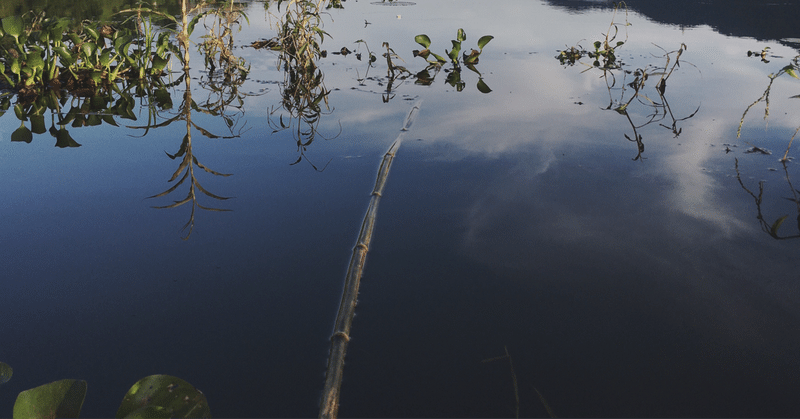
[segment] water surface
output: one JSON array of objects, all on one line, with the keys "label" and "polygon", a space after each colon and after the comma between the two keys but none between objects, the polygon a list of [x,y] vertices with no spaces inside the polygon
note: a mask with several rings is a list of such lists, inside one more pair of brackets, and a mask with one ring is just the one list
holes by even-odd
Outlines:
[{"label": "water surface", "polygon": [[[664,67],[664,53],[688,46],[665,91],[672,115],[642,127],[655,109],[635,101],[627,110],[645,147],[641,154],[628,119],[608,106],[630,98],[633,75],[620,72],[612,90],[598,69],[558,64],[557,51],[579,43],[587,49],[610,28],[612,9],[553,5],[539,2],[417,1],[414,6],[388,7],[350,0],[326,17],[326,48],[358,50],[361,39],[380,57],[384,40],[417,72],[424,65],[412,56],[414,35],[428,33],[440,55],[461,26],[468,33],[467,48],[485,33],[496,37],[484,50],[479,67],[491,94],[476,90],[477,75],[465,70],[466,89],[458,93],[440,76],[431,87],[395,82],[393,98],[384,104],[386,66],[381,59],[362,82],[367,63],[333,53],[321,61],[332,110],[319,125],[320,136],[300,154],[291,130],[272,132],[268,112],[281,104],[275,53],[243,47],[275,33],[262,3],[248,5],[250,23],[237,36],[238,52],[252,65],[236,138],[207,139],[195,131],[192,146],[197,161],[228,178],[195,169],[203,188],[230,199],[222,202],[201,194],[199,204],[233,210],[225,213],[197,210],[190,238],[181,241],[191,208],[154,209],[185,197],[186,187],[167,197],[145,199],[164,191],[179,163],[164,154],[178,152],[186,128],[177,124],[149,131],[105,125],[70,129],[80,148],[56,148],[49,134],[36,135],[30,144],[8,141],[20,122],[11,111],[0,117],[0,194],[6,197],[0,208],[3,332],[0,360],[14,367],[14,376],[0,391],[0,407],[9,413],[18,392],[62,377],[88,380],[83,417],[113,416],[125,391],[142,376],[161,373],[179,376],[205,392],[215,417],[316,416],[331,331],[349,259],[382,155],[395,139],[411,104],[422,99],[422,111],[400,148],[388,179],[365,272],[345,370],[340,413],[344,417],[501,417],[515,414],[514,390],[508,359],[481,362],[510,352],[523,416],[547,416],[535,387],[559,416],[795,416],[798,410],[800,327],[797,239],[775,240],[758,220],[759,210],[768,226],[788,214],[776,237],[798,236],[797,165],[778,162],[800,121],[793,99],[800,82],[785,75],[774,82],[766,128],[763,102],[748,112],[740,139],[736,132],[744,110],[762,95],[770,79],[799,52],[783,39],[719,29],[724,25],[639,14],[648,5],[630,1],[626,42],[618,51],[626,69]],[[195,111],[193,121],[218,134],[230,135],[221,119]],[[203,99],[201,60],[193,60],[194,100]],[[767,45],[774,56],[768,64],[746,55]],[[753,146],[773,151],[771,155],[744,152]]]}]

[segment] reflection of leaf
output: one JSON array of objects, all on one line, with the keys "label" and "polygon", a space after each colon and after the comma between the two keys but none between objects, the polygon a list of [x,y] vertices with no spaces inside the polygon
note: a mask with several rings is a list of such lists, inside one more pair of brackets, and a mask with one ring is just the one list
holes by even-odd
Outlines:
[{"label": "reflection of leaf", "polygon": [[44,115],[30,115],[31,125],[31,130],[33,133],[40,134],[47,132],[47,128],[46,128]]},{"label": "reflection of leaf", "polygon": [[79,414],[84,400],[87,387],[87,381],[66,379],[47,384],[19,393],[13,408],[13,418],[77,418]]},{"label": "reflection of leaf", "polygon": [[210,192],[205,189],[195,180],[194,184],[199,190],[208,196],[220,200],[224,200],[231,199],[228,197],[224,197],[216,195]]},{"label": "reflection of leaf", "polygon": [[787,219],[788,215],[784,215],[786,216],[781,217],[775,221],[775,222],[771,227],[771,233],[773,236],[777,235],[777,232],[782,223]]},{"label": "reflection of leaf", "polygon": [[484,79],[480,78],[477,84],[477,89],[482,93],[487,94],[485,93],[489,93],[492,91],[489,87],[483,80]]},{"label": "reflection of leaf", "polygon": [[62,126],[58,131],[56,135],[57,140],[55,146],[60,148],[75,147],[80,147],[81,145],[74,140],[70,135],[66,128]]},{"label": "reflection of leaf", "polygon": [[0,362],[0,384],[2,384],[8,382],[11,378],[13,374],[13,369],[7,364],[3,362]]},{"label": "reflection of leaf", "polygon": [[224,177],[231,176],[231,174],[226,174],[217,172],[210,169],[199,163],[197,159],[193,155],[193,160],[196,165],[204,170],[209,173],[211,173],[215,175],[222,176]]},{"label": "reflection of leaf", "polygon": [[24,124],[24,122],[21,122],[21,126],[17,129],[11,134],[11,142],[23,142],[30,143],[32,140],[32,133]]}]

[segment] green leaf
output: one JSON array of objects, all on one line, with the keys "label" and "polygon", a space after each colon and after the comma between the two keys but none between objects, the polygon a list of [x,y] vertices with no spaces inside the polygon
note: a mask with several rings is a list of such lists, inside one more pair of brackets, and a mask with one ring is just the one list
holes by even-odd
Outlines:
[{"label": "green leaf", "polygon": [[153,74],[157,74],[161,73],[166,66],[168,62],[168,60],[157,55],[156,54],[153,58],[152,67]]},{"label": "green leaf", "polygon": [[10,68],[11,72],[16,75],[20,77],[21,69],[20,62],[16,57],[12,62]]},{"label": "green leaf", "polygon": [[2,27],[5,33],[6,33],[18,40],[18,38],[23,32],[23,22],[20,17],[15,15],[16,16],[10,16],[2,19]]},{"label": "green leaf", "polygon": [[792,65],[788,65],[782,69],[792,77],[795,78],[800,78],[794,70],[794,68]]},{"label": "green leaf", "polygon": [[4,384],[10,380],[13,374],[13,369],[7,364],[3,362],[0,362],[0,384]]},{"label": "green leaf", "polygon": [[78,418],[85,397],[87,386],[87,381],[67,379],[54,382],[21,392],[17,398],[13,410],[13,419],[34,418]]},{"label": "green leaf", "polygon": [[489,87],[483,80],[484,79],[480,78],[477,84],[477,89],[482,93],[487,94],[491,92],[492,91]]},{"label": "green leaf", "polygon": [[460,51],[461,46],[461,42],[459,41],[453,40],[452,43],[453,49],[447,53],[450,58],[454,62],[458,60],[458,55]]},{"label": "green leaf", "polygon": [[415,42],[416,42],[421,45],[425,48],[428,49],[431,44],[431,40],[428,36],[424,34],[420,34],[415,37]]},{"label": "green leaf", "polygon": [[484,36],[479,39],[477,44],[480,50],[482,50],[486,44],[488,44],[494,37],[490,35],[485,35],[487,36]]},{"label": "green leaf", "polygon": [[153,375],[144,378],[133,385],[125,396],[116,415],[117,418],[136,417],[149,417],[145,414],[151,413],[159,415],[166,411],[167,416],[155,416],[159,417],[172,417],[193,418],[210,417],[210,411],[206,398],[202,393],[187,382],[179,378],[166,375]]},{"label": "green leaf", "polygon": [[83,29],[85,32],[89,34],[93,41],[97,42],[99,38],[99,34],[93,29],[89,27],[85,26],[84,25]]},{"label": "green leaf", "polygon": [[105,49],[99,56],[99,62],[102,67],[108,68],[111,61],[111,50],[109,49]]},{"label": "green leaf", "polygon": [[92,71],[90,74],[91,79],[98,85],[102,83],[102,78],[103,72],[101,71]]},{"label": "green leaf", "polygon": [[465,31],[461,28],[459,28],[457,34],[457,40],[461,42],[466,40],[466,36]]},{"label": "green leaf", "polygon": [[204,12],[197,15],[191,20],[187,26],[187,29],[188,35],[191,35],[197,23],[208,14],[208,12]]},{"label": "green leaf", "polygon": [[84,59],[90,60],[93,55],[97,49],[97,44],[90,42],[84,42],[81,47],[81,51],[84,55]]},{"label": "green leaf", "polygon": [[53,50],[58,56],[63,64],[67,66],[71,66],[75,63],[75,59],[71,53],[67,48],[63,46],[53,48]]},{"label": "green leaf", "polygon": [[33,69],[40,69],[44,67],[44,62],[39,51],[31,51],[28,55],[26,65]]}]

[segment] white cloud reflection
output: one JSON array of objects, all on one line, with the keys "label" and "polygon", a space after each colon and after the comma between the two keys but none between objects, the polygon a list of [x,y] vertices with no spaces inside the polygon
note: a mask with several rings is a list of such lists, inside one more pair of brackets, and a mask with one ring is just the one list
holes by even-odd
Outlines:
[{"label": "white cloud reflection", "polygon": [[[665,64],[658,45],[671,52],[684,43],[689,47],[681,58],[684,64],[669,80],[667,95],[677,119],[690,115],[699,105],[701,110],[691,119],[677,124],[684,129],[679,139],[655,124],[638,129],[645,137],[647,161],[642,164],[628,160],[636,154],[635,144],[625,141],[623,134],[634,136],[625,118],[611,111],[600,110],[609,105],[609,93],[598,71],[581,72],[583,67],[562,68],[554,58],[557,50],[579,43],[587,48],[607,30],[612,14],[610,10],[568,14],[538,2],[478,2],[452,1],[420,2],[410,7],[381,7],[362,2],[347,2],[345,12],[331,14],[335,22],[326,27],[334,38],[325,44],[333,51],[341,46],[357,47],[349,42],[361,38],[380,56],[380,43],[389,40],[400,55],[410,60],[410,51],[418,47],[412,40],[417,33],[427,33],[434,41],[433,47],[444,49],[458,27],[464,27],[468,34],[467,48],[481,34],[493,34],[494,40],[487,46],[479,67],[493,92],[487,96],[476,91],[477,76],[466,70],[464,76],[467,86],[464,92],[448,92],[442,81],[428,88],[407,84],[399,86],[394,104],[379,104],[377,95],[367,98],[377,104],[373,107],[363,107],[366,93],[343,91],[331,96],[339,99],[337,116],[343,125],[369,127],[366,131],[386,130],[387,121],[400,121],[410,102],[398,100],[404,96],[426,99],[411,135],[425,140],[404,146],[448,151],[425,153],[432,159],[457,160],[469,157],[499,158],[517,154],[529,155],[507,171],[523,189],[557,163],[581,163],[600,172],[622,171],[634,176],[656,177],[669,186],[659,200],[670,210],[713,225],[722,236],[730,237],[751,227],[726,207],[720,195],[719,175],[704,169],[733,159],[721,152],[721,143],[736,143],[735,132],[743,110],[763,93],[769,72],[777,72],[789,58],[765,64],[746,56],[746,51],[766,46],[753,40],[723,36],[706,27],[684,29],[659,25],[632,12],[628,14],[627,39],[623,26],[618,39],[627,41],[618,54],[632,68]],[[475,236],[497,208],[519,200],[518,188],[493,186],[486,192],[493,197],[478,200],[471,212],[471,236]],[[327,71],[329,86],[351,86],[356,78],[352,60],[333,57],[323,65],[328,69],[340,66],[348,67],[347,71]],[[589,216],[570,215],[568,224],[572,232],[558,237],[584,235],[593,230],[590,225],[598,221]],[[641,105],[630,110],[635,122],[641,125],[650,109]],[[770,127],[786,126],[797,123],[782,115],[773,115]],[[773,54],[791,58],[794,52],[777,44],[770,44]],[[597,152],[615,150],[617,157],[602,162]],[[753,112],[747,126],[758,127],[760,109]],[[618,98],[624,81],[620,79],[611,96]],[[421,60],[404,63],[413,70],[421,68]],[[371,75],[381,77],[385,67],[382,62]],[[378,93],[384,87],[373,84],[366,88]],[[623,23],[626,17],[618,14],[616,22]],[[560,215],[571,209],[559,208]]]}]

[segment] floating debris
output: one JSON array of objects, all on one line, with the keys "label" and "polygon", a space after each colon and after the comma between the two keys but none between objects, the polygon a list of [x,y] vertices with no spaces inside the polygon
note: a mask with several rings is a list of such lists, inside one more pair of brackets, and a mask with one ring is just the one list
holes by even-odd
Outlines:
[{"label": "floating debris", "polygon": [[770,155],[773,154],[769,150],[761,148],[754,146],[752,146],[745,151],[745,153],[749,154],[758,153],[766,155]]}]

